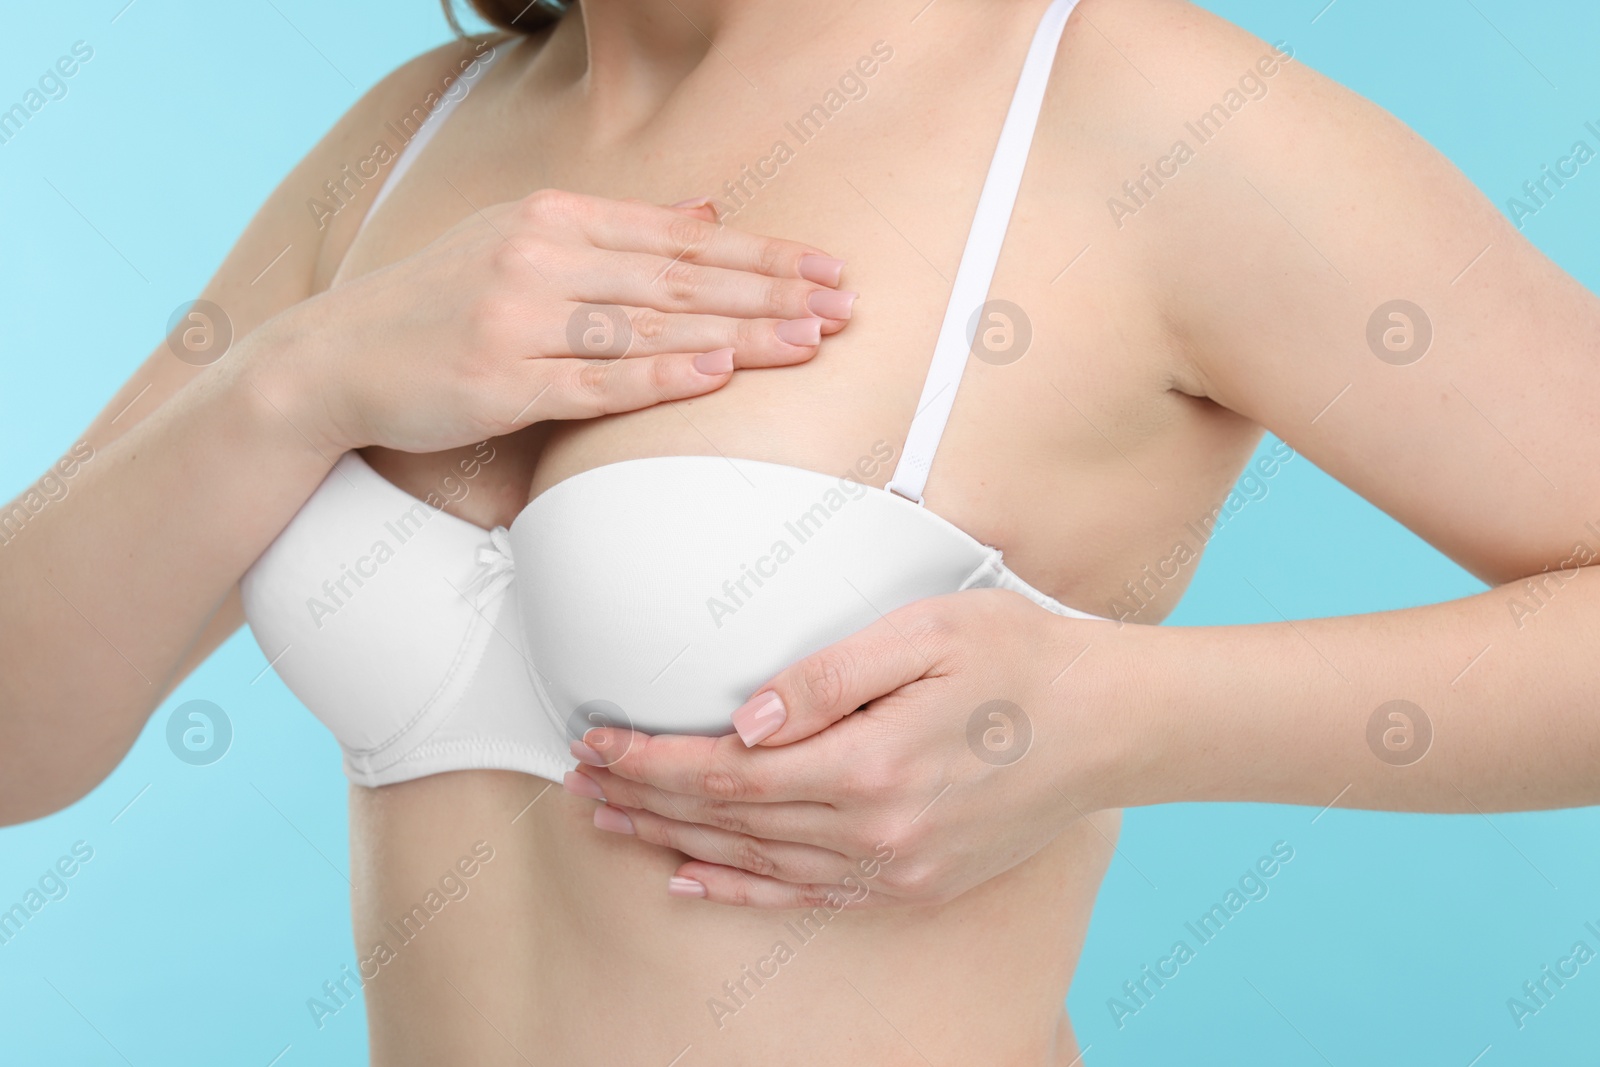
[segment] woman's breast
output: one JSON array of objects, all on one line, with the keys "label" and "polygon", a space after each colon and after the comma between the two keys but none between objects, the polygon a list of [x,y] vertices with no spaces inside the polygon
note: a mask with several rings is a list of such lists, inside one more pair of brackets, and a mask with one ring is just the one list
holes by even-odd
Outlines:
[{"label": "woman's breast", "polygon": [[[692,1045],[697,1064],[921,1063],[906,1044],[939,1050],[947,1062],[1043,1062],[1062,1024],[1062,1005],[1119,822],[1114,812],[1070,828],[1040,853],[987,884],[935,909],[846,909],[837,913],[745,910],[666,896],[666,880],[683,857],[675,852],[594,828],[592,806],[539,779],[510,773],[478,771],[435,776],[377,790],[352,788],[351,816],[356,947],[377,1065],[437,1063],[670,1063]],[[1007,988],[981,1015],[971,1012],[973,989]]]},{"label": "woman's breast", "polygon": [[[1125,579],[1172,544],[1171,533],[1223,487],[1214,473],[1195,470],[1196,457],[1238,453],[1241,440],[1167,391],[1156,325],[1141,311],[1118,323],[1123,296],[1092,299],[1048,292],[1049,264],[1055,244],[1022,231],[1009,243],[995,291],[1013,304],[1007,325],[1031,334],[1027,350],[1008,362],[969,358],[925,487],[925,507],[984,544],[999,547],[1025,580],[1080,610],[1102,615]],[[848,259],[844,286],[861,290],[852,320],[803,365],[737,371],[726,387],[702,397],[597,419],[552,425],[534,461],[530,498],[596,467],[644,457],[687,455],[749,459],[811,470],[882,489],[901,460],[929,370],[948,291],[942,277],[908,250],[887,250],[841,232],[828,247]],[[694,516],[713,525],[717,514]]]}]

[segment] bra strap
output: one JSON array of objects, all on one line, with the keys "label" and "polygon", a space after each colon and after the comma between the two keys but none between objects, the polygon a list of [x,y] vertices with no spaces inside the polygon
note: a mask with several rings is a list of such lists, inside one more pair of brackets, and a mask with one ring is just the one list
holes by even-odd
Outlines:
[{"label": "bra strap", "polygon": [[972,346],[968,334],[969,322],[986,301],[1016,200],[1059,43],[1067,21],[1078,0],[1053,0],[1038,26],[1026,58],[979,199],[926,379],[900,460],[886,488],[919,505]]},{"label": "bra strap", "polygon": [[[437,109],[431,111],[401,150],[357,229],[358,234],[372,218],[401,178],[453,112],[469,94],[471,89],[516,42],[512,40],[502,40],[492,46],[488,54],[476,60],[453,81],[442,97]],[[399,129],[391,123],[390,129]]]}]

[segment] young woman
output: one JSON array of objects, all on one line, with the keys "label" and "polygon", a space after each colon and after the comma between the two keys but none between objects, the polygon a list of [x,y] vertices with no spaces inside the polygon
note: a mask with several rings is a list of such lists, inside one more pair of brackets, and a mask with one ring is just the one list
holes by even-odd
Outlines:
[{"label": "young woman", "polygon": [[[401,70],[347,118],[342,144],[308,169],[333,174],[445,75],[480,62],[473,90],[385,184],[382,210],[334,214],[319,262],[303,264],[304,304],[261,332],[292,354],[252,362],[267,418],[257,456],[293,468],[227,506],[256,554],[244,591],[263,650],[344,745],[350,792],[356,946],[376,1063],[1058,1063],[1078,1058],[1062,1003],[1116,830],[1115,803],[1256,791],[1299,801],[1310,764],[1351,771],[1348,707],[1446,687],[1480,647],[1486,616],[1471,602],[1295,638],[1207,632],[1154,659],[1147,629],[1066,615],[1158,622],[1193,572],[1173,551],[1224,499],[1266,426],[1492,583],[1562,567],[1600,486],[1582,393],[1600,307],[1517,235],[1457,172],[1397,123],[1249,35],[1173,0],[781,4],[773,0],[593,0],[567,13],[483,9],[524,36],[450,46]],[[1517,791],[1515,767],[1483,772],[1534,715],[1569,743],[1540,773],[1536,802],[1577,802],[1596,732],[1558,712],[1595,683],[1571,664],[1597,604],[1581,560],[1543,636],[1479,666],[1482,689],[1452,707],[1472,740],[1442,764],[1505,805]],[[507,352],[558,323],[542,350],[595,356],[578,380],[609,380],[619,304],[633,336],[665,353],[730,346],[752,365],[806,363],[706,384],[637,392],[602,417],[570,400],[518,434],[544,382],[484,384],[476,351]],[[707,735],[736,717],[747,738],[795,755],[765,779],[737,738],[682,738],[709,762],[653,791],[655,740],[565,749],[593,721]],[[1010,778],[972,773],[993,751],[968,723],[992,700],[1031,716],[1035,746]],[[184,670],[178,635],[254,557],[216,537],[192,611],[135,651]],[[46,763],[32,778],[63,803],[116,761],[138,723],[127,695],[121,719],[82,722],[105,746],[95,768]],[[569,269],[517,225],[665,260],[653,267],[600,257]],[[762,688],[785,666],[857,630],[874,635],[870,653],[778,679],[781,717]],[[591,287],[565,303],[510,315],[481,295],[557,283],[569,273]],[[961,787],[947,797],[918,755],[934,729],[964,752]],[[684,205],[655,244],[640,237],[659,209],[607,206],[626,197]],[[1236,722],[1275,745],[1233,756],[1214,744]],[[190,388],[138,425],[146,435],[199,407]],[[345,376],[326,390],[324,360],[354,347],[373,355]],[[823,907],[830,884],[870,903],[901,896],[924,907]],[[427,907],[441,877],[474,879],[460,906]],[[738,330],[664,317],[702,300]],[[782,279],[753,301],[717,268]],[[420,366],[443,358],[463,384],[438,396]],[[1317,673],[1356,662],[1336,703]],[[506,413],[470,434],[453,415],[465,409]],[[1174,687],[1199,678],[1192,726]],[[7,740],[45,747],[18,713]],[[806,245],[750,243],[747,233],[788,233]],[[1423,655],[1371,652],[1398,635]],[[701,897],[801,911],[718,908]],[[626,281],[663,284],[653,305]],[[470,273],[478,247],[497,273]]]}]

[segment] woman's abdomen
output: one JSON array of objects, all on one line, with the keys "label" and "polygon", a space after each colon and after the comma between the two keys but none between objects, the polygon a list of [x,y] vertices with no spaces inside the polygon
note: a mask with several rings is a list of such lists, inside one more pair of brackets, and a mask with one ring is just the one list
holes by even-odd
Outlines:
[{"label": "woman's abdomen", "polygon": [[[756,911],[667,897],[665,885],[682,854],[594,828],[593,805],[541,779],[508,772],[466,770],[372,790],[351,788],[352,877],[356,947],[377,1066],[450,1062],[541,1064],[671,1063],[691,1046],[695,1064],[922,1064],[914,1048],[936,1050],[946,1062],[1045,1063],[1062,1028],[1063,1002],[1116,831],[1116,812],[1075,824],[1032,859],[938,908],[847,908],[838,912]],[[999,988],[1006,997],[976,997],[973,991]]]}]

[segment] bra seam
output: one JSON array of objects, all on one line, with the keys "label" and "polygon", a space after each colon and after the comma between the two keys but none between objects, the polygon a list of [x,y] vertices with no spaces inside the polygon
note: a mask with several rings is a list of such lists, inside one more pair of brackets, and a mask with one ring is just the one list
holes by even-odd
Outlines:
[{"label": "bra seam", "polygon": [[[472,620],[439,684],[421,707],[387,738],[370,748],[352,750],[346,749],[347,755],[352,755],[367,761],[383,754],[415,730],[445,697],[461,672],[463,665],[473,646],[481,643],[474,640],[486,624],[481,611],[474,608]],[[481,661],[481,654],[476,658]],[[385,768],[394,764],[388,763]]]},{"label": "bra seam", "polygon": [[[973,588],[996,588],[1015,592],[1052,614],[1068,617],[1108,621],[1103,617],[1067,605],[1029,583],[1003,562],[1003,552],[996,547],[984,545],[988,554],[959,586],[957,592]],[[986,577],[991,579],[987,584],[983,584]]]},{"label": "bra seam", "polygon": [[[422,764],[458,753],[477,753],[486,752],[518,758],[531,765],[561,774],[577,763],[575,759],[564,760],[547,750],[531,744],[504,741],[483,737],[475,737],[441,742],[426,742],[409,751],[401,758],[377,771],[358,772],[354,777],[360,777],[374,786],[393,784],[442,772],[434,771],[383,781],[386,772],[399,768],[409,769],[406,764]],[[507,769],[540,777],[552,782],[558,779],[527,771],[520,767],[456,767],[450,769]]]},{"label": "bra seam", "polygon": [[408,751],[406,759],[423,754],[487,748],[494,750],[540,756],[549,754],[536,746],[521,742],[506,741],[487,737],[479,737],[435,742],[425,742],[414,749]]}]

